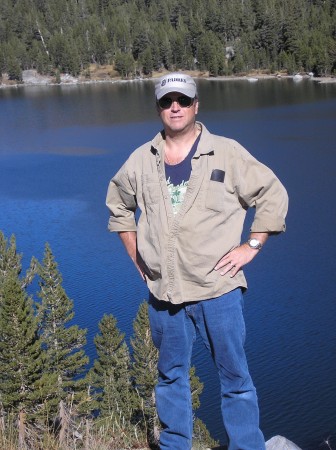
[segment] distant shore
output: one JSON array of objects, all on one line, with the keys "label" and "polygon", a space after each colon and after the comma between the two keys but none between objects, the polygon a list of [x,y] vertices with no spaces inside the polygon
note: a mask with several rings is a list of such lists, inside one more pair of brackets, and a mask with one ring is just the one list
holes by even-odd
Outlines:
[{"label": "distant shore", "polygon": [[[168,72],[154,72],[151,77],[142,77],[130,79],[124,79],[119,76],[111,69],[105,67],[91,70],[87,76],[82,75],[75,77],[68,74],[61,74],[57,83],[54,76],[42,75],[38,74],[36,70],[24,70],[22,76],[22,82],[16,82],[8,79],[7,75],[3,75],[0,85],[0,89],[7,88],[13,88],[31,86],[73,85],[108,83],[143,81],[155,79]],[[336,83],[336,77],[315,77],[311,74],[303,74],[289,75],[285,73],[268,74],[257,72],[241,75],[210,77],[207,72],[189,71],[182,71],[198,79],[214,80],[219,81],[230,81],[245,80],[249,82],[256,82],[260,80],[277,79],[292,79],[298,82],[307,79],[320,83]]]}]

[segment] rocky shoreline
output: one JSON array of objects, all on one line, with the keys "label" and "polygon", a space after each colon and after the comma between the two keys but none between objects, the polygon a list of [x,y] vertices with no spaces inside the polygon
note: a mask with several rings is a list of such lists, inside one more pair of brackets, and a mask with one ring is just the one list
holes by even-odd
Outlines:
[{"label": "rocky shoreline", "polygon": [[[130,80],[124,80],[120,77],[110,76],[107,72],[96,75],[94,75],[89,78],[82,76],[74,77],[68,74],[61,74],[57,83],[54,76],[39,75],[36,70],[25,70],[22,74],[22,82],[19,83],[9,80],[5,73],[0,84],[0,89],[7,88],[13,88],[31,86],[73,85],[86,84],[111,83],[121,82],[142,81],[152,80],[162,75],[162,73],[156,73],[150,78],[138,78]],[[211,80],[224,81],[246,80],[248,82],[256,82],[260,80],[275,79],[292,79],[297,82],[307,79],[320,83],[336,83],[336,77],[313,77],[312,74],[298,74],[291,76],[284,74],[271,74],[252,73],[248,75],[240,76],[227,76],[211,77],[206,73],[194,71],[189,74],[195,78]]]}]

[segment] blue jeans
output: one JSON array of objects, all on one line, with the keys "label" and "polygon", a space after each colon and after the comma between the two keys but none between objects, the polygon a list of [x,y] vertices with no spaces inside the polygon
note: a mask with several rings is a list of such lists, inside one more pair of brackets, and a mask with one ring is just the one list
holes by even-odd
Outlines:
[{"label": "blue jeans", "polygon": [[173,450],[190,450],[192,446],[193,419],[189,375],[192,347],[196,337],[196,330],[199,332],[205,345],[211,353],[219,374],[221,390],[221,408],[224,425],[229,441],[229,450],[265,450],[265,442],[259,427],[259,412],[256,391],[249,373],[244,349],[245,333],[245,324],[243,316],[243,296],[240,288],[214,299],[176,305],[158,300],[150,294],[149,301],[149,317],[153,341],[159,351],[158,372],[159,377],[156,389],[156,403],[158,415],[162,425],[159,448]]}]

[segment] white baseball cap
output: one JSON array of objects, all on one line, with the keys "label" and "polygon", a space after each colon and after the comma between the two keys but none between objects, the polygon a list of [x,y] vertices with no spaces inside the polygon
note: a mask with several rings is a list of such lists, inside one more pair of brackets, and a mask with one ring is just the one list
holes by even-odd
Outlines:
[{"label": "white baseball cap", "polygon": [[181,73],[175,72],[177,73],[171,73],[164,76],[159,79],[155,86],[155,95],[157,100],[158,100],[167,94],[173,92],[177,92],[187,96],[194,99],[197,94],[197,88],[195,82],[191,76]]}]

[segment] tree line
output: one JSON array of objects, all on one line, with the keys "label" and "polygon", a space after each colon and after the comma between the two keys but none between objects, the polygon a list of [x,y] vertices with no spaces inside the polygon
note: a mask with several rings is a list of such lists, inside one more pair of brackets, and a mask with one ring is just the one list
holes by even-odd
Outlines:
[{"label": "tree line", "polygon": [[[157,448],[160,430],[160,424],[156,415],[154,387],[156,383],[158,353],[152,342],[150,334],[147,303],[143,302],[140,306],[133,326],[134,332],[131,338],[131,351],[126,343],[124,334],[119,331],[115,317],[106,313],[99,323],[99,332],[94,339],[97,358],[90,364],[85,351],[86,331],[74,324],[74,304],[64,291],[62,277],[50,246],[46,244],[42,263],[33,258],[26,273],[22,274],[22,255],[17,252],[15,235],[8,240],[0,231],[0,448],[13,449],[61,449],[86,448],[112,449],[148,447]],[[203,422],[194,418],[194,448],[204,448],[215,444]],[[192,367],[190,376],[194,410],[200,406],[200,396],[203,386]]]},{"label": "tree line", "polygon": [[159,69],[208,71],[211,76],[247,73],[253,70],[283,71],[294,73],[299,71],[312,72],[317,76],[334,75],[336,68],[336,0],[240,0],[0,0],[0,72],[8,74],[10,78],[20,80],[23,69],[35,69],[42,74],[70,73],[75,76],[81,73],[89,75],[89,64],[111,65],[124,77],[148,76]]}]

